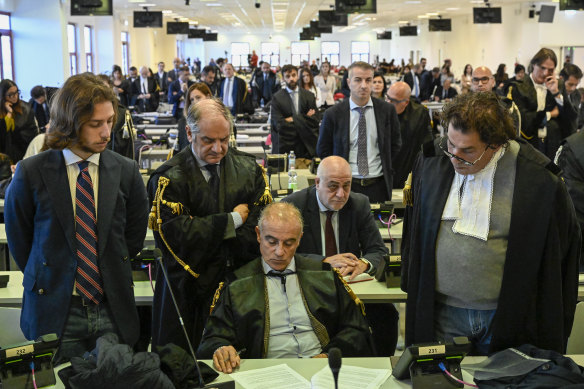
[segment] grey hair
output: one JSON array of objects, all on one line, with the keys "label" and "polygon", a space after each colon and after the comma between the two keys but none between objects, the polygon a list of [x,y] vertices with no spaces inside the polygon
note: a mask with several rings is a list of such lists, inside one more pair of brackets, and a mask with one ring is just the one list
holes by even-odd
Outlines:
[{"label": "grey hair", "polygon": [[287,224],[290,222],[291,218],[295,218],[299,222],[301,229],[301,233],[303,230],[304,224],[301,212],[299,210],[296,206],[290,203],[282,202],[272,202],[263,208],[260,214],[258,221],[258,227],[261,233],[263,229],[263,225],[264,219],[269,218],[278,218],[284,220],[286,220]]},{"label": "grey hair", "polygon": [[201,101],[195,104],[190,104],[186,118],[186,122],[190,129],[193,137],[195,137],[200,131],[198,124],[201,118],[216,115],[222,116],[226,120],[228,121],[230,127],[229,132],[230,136],[233,132],[234,122],[233,117],[229,109],[217,98],[212,98]]}]

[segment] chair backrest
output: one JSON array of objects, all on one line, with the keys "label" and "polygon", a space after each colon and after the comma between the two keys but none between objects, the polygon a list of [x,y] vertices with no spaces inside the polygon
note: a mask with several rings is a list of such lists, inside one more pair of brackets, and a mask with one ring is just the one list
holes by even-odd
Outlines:
[{"label": "chair backrest", "polygon": [[576,307],[575,315],[571,333],[569,337],[567,347],[567,354],[584,354],[584,302],[579,302]]},{"label": "chair backrest", "polygon": [[0,307],[0,347],[5,348],[9,346],[16,345],[27,341],[20,328],[20,322],[21,308],[16,308]]}]

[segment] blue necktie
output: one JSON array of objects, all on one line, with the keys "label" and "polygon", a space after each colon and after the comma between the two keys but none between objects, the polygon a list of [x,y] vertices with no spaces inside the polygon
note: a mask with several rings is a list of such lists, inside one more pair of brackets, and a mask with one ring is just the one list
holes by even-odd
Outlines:
[{"label": "blue necktie", "polygon": [[102,285],[103,285],[98,265],[97,246],[97,233],[96,216],[93,185],[88,170],[89,161],[82,161],[78,163],[80,171],[77,179],[76,188],[76,219],[77,262],[76,285],[77,290],[84,300],[84,301],[99,304],[103,299],[104,294]]}]

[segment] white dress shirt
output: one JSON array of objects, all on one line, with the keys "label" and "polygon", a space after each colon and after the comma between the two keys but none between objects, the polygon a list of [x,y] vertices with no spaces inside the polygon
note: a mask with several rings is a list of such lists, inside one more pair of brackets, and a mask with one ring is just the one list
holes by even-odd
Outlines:
[{"label": "white dress shirt", "polygon": [[[321,353],[322,349],[319,341],[313,329],[303,301],[297,275],[293,274],[286,276],[284,289],[280,277],[266,277],[266,281],[268,296],[268,306],[270,323],[267,358],[309,358]],[[261,262],[265,274],[272,270],[262,258]],[[295,262],[293,257],[286,270],[296,271]]]}]

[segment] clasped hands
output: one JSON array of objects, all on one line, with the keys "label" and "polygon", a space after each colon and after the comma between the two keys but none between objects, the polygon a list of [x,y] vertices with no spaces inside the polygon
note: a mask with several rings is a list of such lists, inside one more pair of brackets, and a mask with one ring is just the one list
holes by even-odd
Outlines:
[{"label": "clasped hands", "polygon": [[337,268],[343,277],[344,276],[351,275],[349,279],[352,280],[357,276],[367,270],[368,265],[364,262],[351,253],[341,253],[325,258],[322,262],[329,263],[333,267]]}]

